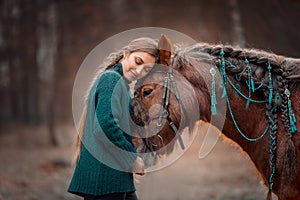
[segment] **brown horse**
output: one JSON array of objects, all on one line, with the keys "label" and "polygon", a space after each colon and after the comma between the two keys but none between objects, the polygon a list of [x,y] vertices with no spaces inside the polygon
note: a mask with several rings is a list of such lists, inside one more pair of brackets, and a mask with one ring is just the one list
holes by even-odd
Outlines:
[{"label": "brown horse", "polygon": [[[300,78],[300,60],[288,58],[259,50],[235,48],[230,46],[203,44],[201,43],[188,47],[172,50],[170,41],[166,38],[159,46],[159,58],[161,65],[155,66],[151,72],[136,84],[135,97],[132,102],[134,113],[134,120],[139,126],[152,127],[145,129],[147,133],[141,144],[145,147],[142,151],[152,151],[160,154],[172,152],[175,140],[180,140],[180,132],[187,126],[192,126],[198,119],[214,124],[227,137],[237,143],[250,157],[264,181],[265,185],[269,187],[268,199],[271,199],[271,192],[277,195],[280,200],[300,200],[300,149],[299,122],[297,125],[296,118],[300,119],[300,89],[298,82]],[[222,116],[225,121],[221,126]]]}]

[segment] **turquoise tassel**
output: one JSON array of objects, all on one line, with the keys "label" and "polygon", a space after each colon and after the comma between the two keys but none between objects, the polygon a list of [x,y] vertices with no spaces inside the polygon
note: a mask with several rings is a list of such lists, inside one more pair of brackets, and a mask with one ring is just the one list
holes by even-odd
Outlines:
[{"label": "turquoise tassel", "polygon": [[269,104],[271,104],[273,99],[272,100],[273,96],[273,89],[270,89],[269,96]]},{"label": "turquoise tassel", "polygon": [[297,121],[292,109],[292,106],[291,101],[289,97],[290,95],[290,91],[287,89],[285,89],[285,93],[288,99],[288,103],[289,117],[291,131],[292,133],[296,133],[297,132],[297,128],[295,124]]},{"label": "turquoise tassel", "polygon": [[222,98],[224,98],[225,97],[227,92],[226,91],[226,73],[225,69],[226,71],[225,66],[226,68],[225,64],[225,60],[223,56],[225,55],[224,51],[222,50],[220,53],[221,57],[220,72],[223,79],[222,78],[223,88]]},{"label": "turquoise tassel", "polygon": [[272,104],[273,98],[273,85],[271,71],[272,68],[271,65],[268,65],[268,70],[269,70],[268,74],[269,82],[268,89],[269,87],[269,96],[268,101],[269,99],[269,105]]},{"label": "turquoise tassel", "polygon": [[293,117],[293,122],[296,123],[297,121],[295,115],[293,113],[292,119]]},{"label": "turquoise tassel", "polygon": [[216,115],[217,114],[216,107],[217,102],[215,90],[215,79],[214,77],[216,73],[216,71],[213,67],[212,69],[211,67],[210,72],[212,76],[212,86],[211,101],[211,109],[212,115]]},{"label": "turquoise tassel", "polygon": [[212,105],[211,108],[212,115],[216,115],[217,113],[216,109],[216,105]]},{"label": "turquoise tassel", "polygon": [[290,117],[290,121],[291,131],[293,133],[297,132],[297,129],[295,125],[292,117]]},{"label": "turquoise tassel", "polygon": [[255,92],[255,88],[254,81],[252,77],[252,70],[250,66],[249,67],[249,62],[246,58],[244,62],[247,66],[246,65],[247,69],[246,68],[248,75],[248,80],[246,80],[246,84],[248,85],[248,97],[246,105],[246,109],[250,108],[249,107],[251,96],[251,92]]},{"label": "turquoise tassel", "polygon": [[248,110],[250,102],[251,96],[251,91],[255,90],[254,89],[254,86],[251,84],[253,84],[251,67],[247,64],[249,64],[249,61],[247,59],[243,62],[247,65],[247,70],[246,68],[248,75],[248,82],[246,79],[246,83],[248,86],[248,97],[246,105],[246,109]]},{"label": "turquoise tassel", "polygon": [[247,70],[249,79],[247,85],[248,83],[249,91],[251,87],[252,92],[256,91],[255,90],[254,81],[252,77],[252,70],[250,66],[249,67],[249,62],[246,58],[244,62],[247,66]]}]

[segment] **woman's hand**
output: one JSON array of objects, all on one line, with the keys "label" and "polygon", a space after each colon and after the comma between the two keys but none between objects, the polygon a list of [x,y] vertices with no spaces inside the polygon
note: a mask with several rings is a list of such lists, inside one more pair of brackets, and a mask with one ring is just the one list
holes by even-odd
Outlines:
[{"label": "woman's hand", "polygon": [[133,173],[135,173],[142,176],[145,174],[144,169],[144,164],[143,160],[139,157],[137,157],[133,164],[132,169]]}]

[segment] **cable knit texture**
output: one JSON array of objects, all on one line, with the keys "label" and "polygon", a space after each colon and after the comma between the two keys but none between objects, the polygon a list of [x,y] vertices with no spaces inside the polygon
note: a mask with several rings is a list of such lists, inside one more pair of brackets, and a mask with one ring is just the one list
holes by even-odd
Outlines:
[{"label": "cable knit texture", "polygon": [[122,66],[119,62],[111,69],[104,72],[95,82],[90,92],[89,97],[87,115],[81,153],[76,165],[74,172],[68,191],[75,194],[82,195],[86,194],[95,195],[101,195],[119,192],[130,192],[135,191],[133,179],[133,175],[130,171],[132,165],[137,156],[131,140],[129,118],[129,106],[130,98],[128,85],[123,78]]}]

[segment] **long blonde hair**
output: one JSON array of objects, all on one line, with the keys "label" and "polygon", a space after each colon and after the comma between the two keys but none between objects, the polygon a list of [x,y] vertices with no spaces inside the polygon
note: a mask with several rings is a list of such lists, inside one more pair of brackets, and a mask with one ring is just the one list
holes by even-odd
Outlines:
[{"label": "long blonde hair", "polygon": [[[157,41],[151,38],[146,37],[142,37],[131,41],[127,46],[124,46],[121,50],[112,53],[107,57],[102,66],[105,66],[105,70],[109,69],[119,62],[123,57],[124,53],[124,51],[126,51],[130,53],[135,52],[145,52],[157,58]],[[74,158],[74,164],[78,161],[80,154],[82,146],[82,136],[83,138],[85,128],[87,112],[88,104],[88,97],[91,89],[96,79],[100,76],[103,71],[103,70],[99,69],[97,72],[95,77],[85,97],[84,107],[79,124],[78,133],[76,139],[76,148]]]}]

